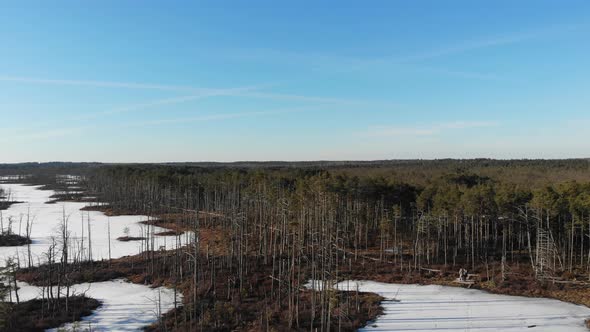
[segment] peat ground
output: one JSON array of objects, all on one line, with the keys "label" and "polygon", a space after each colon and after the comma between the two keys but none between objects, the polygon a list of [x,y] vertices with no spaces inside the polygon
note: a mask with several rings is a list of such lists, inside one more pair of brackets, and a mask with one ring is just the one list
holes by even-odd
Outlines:
[{"label": "peat ground", "polygon": [[69,297],[68,311],[65,310],[65,299],[61,299],[57,302],[52,304],[53,311],[47,308],[47,301],[43,302],[38,299],[27,301],[26,302],[5,304],[6,319],[0,331],[5,332],[41,332],[47,329],[56,328],[66,323],[78,321],[83,317],[91,315],[94,310],[98,308],[101,304],[98,300],[82,296]]}]

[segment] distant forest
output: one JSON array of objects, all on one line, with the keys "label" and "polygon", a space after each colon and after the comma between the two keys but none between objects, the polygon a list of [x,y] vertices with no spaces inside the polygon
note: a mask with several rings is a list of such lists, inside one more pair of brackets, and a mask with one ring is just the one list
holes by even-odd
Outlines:
[{"label": "distant forest", "polygon": [[276,161],[260,162],[233,162],[229,163],[215,162],[173,163],[149,164],[78,163],[70,162],[32,163],[0,164],[0,175],[9,175],[33,173],[38,174],[60,174],[66,172],[78,175],[88,174],[99,168],[118,166],[134,167],[144,169],[163,168],[172,171],[200,173],[204,169],[209,171],[218,169],[243,171],[261,169],[275,171],[299,169],[311,172],[316,171],[328,171],[333,174],[342,174],[361,178],[368,177],[382,177],[390,179],[401,177],[405,180],[418,186],[423,185],[443,175],[453,173],[471,173],[491,178],[497,181],[506,181],[516,183],[529,183],[533,181],[535,185],[569,181],[590,181],[590,159],[569,159],[557,160],[535,159],[509,160],[481,159],[442,159],[438,160],[393,160],[371,161],[321,161],[287,162]]}]

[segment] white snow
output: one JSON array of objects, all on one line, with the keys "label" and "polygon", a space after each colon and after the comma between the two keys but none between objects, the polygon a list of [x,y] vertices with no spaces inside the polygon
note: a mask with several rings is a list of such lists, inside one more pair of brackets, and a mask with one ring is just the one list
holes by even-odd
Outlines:
[{"label": "white snow", "polygon": [[[146,231],[157,233],[167,229],[139,224],[140,221],[148,220],[147,216],[127,216],[107,217],[101,212],[79,210],[90,204],[75,202],[62,202],[54,204],[45,204],[55,192],[50,190],[38,190],[38,187],[19,184],[0,184],[11,196],[11,200],[25,202],[13,205],[7,210],[1,211],[4,229],[8,229],[9,219],[13,220],[11,229],[14,233],[26,235],[27,215],[33,222],[31,237],[33,242],[30,247],[33,264],[37,265],[46,261],[46,253],[54,237],[59,251],[59,230],[64,214],[68,220],[68,229],[70,233],[70,258],[76,255],[89,259],[88,225],[91,225],[91,248],[92,260],[109,259],[109,239],[108,232],[110,220],[110,235],[111,257],[116,258],[139,253],[145,250],[143,241],[122,242],[115,239],[122,236],[145,236]],[[174,291],[163,287],[157,288],[134,284],[121,280],[112,281],[73,285],[71,289],[77,293],[86,292],[87,296],[103,301],[103,305],[90,316],[84,318],[80,326],[86,329],[89,321],[93,331],[136,331],[156,321],[159,313],[164,313],[174,307]],[[26,266],[28,261],[27,245],[16,247],[0,247],[0,266],[4,266],[6,258],[18,256],[21,266]],[[21,302],[41,296],[41,288],[23,283],[19,283],[19,295]],[[176,245],[176,236],[155,236],[155,248],[173,249]],[[180,245],[187,243],[193,233],[187,233],[182,236]],[[177,303],[181,303],[181,295],[177,293]]]},{"label": "white snow", "polygon": [[[584,320],[590,317],[590,308],[547,298],[533,298],[492,294],[478,290],[434,285],[426,286],[382,283],[370,281],[343,281],[334,286],[339,289],[344,290],[367,292],[377,293],[386,299],[381,303],[385,313],[358,331],[529,331],[533,332],[540,331],[552,332],[565,331],[571,332],[580,331],[588,331],[584,326]],[[308,286],[317,289],[322,288],[310,282]]]},{"label": "white snow", "polygon": [[[91,253],[92,260],[109,259],[109,248],[108,225],[110,219],[111,247],[111,258],[117,258],[129,255],[134,255],[144,251],[145,241],[133,241],[123,242],[115,239],[124,236],[127,228],[129,236],[140,237],[145,235],[147,231],[156,233],[166,231],[164,228],[149,226],[138,223],[149,219],[145,215],[108,217],[101,212],[93,211],[79,211],[90,203],[76,202],[61,202],[53,204],[45,204],[55,192],[50,190],[38,190],[36,186],[30,186],[19,184],[1,184],[0,187],[11,193],[11,200],[25,202],[12,205],[8,210],[2,211],[4,229],[8,229],[8,221],[11,217],[13,221],[11,228],[13,232],[25,236],[26,230],[27,214],[33,222],[31,236],[32,242],[31,246],[32,262],[35,266],[46,261],[45,255],[52,242],[52,237],[59,243],[59,231],[64,212],[68,220],[68,227],[70,234],[70,259],[74,259],[75,255],[81,255],[87,259]],[[5,258],[14,257],[18,254],[21,266],[27,266],[28,262],[27,245],[17,247],[0,247],[0,266],[4,265]],[[176,244],[176,236],[155,236],[155,248],[173,249]],[[187,233],[180,237],[181,245],[187,243],[192,234]],[[90,242],[88,236],[88,227],[89,223],[91,231]],[[89,253],[89,241],[92,245]]]},{"label": "white snow", "polygon": [[[91,327],[93,331],[139,331],[144,327],[158,320],[158,313],[164,313],[174,308],[174,290],[165,288],[151,288],[147,286],[129,283],[123,280],[118,279],[112,281],[78,284],[71,287],[70,291],[79,294],[83,293],[87,296],[101,301],[102,305],[91,315],[83,318],[78,324],[81,328]],[[41,297],[41,288],[19,282],[19,295],[21,302]],[[179,293],[176,302],[180,304],[182,299]],[[74,324],[66,324],[65,327],[72,327]],[[57,331],[56,328],[48,331]],[[62,295],[66,290],[62,289]]]},{"label": "white snow", "polygon": [[0,177],[0,183],[6,181],[17,181],[23,179],[29,178],[32,176],[30,175],[3,175],[1,176]]}]

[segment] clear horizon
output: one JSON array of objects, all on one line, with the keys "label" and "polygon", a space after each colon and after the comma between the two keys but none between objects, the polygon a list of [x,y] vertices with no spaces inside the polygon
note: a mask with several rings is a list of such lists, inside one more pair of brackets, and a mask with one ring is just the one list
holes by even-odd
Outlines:
[{"label": "clear horizon", "polygon": [[34,163],[41,164],[61,163],[66,164],[70,163],[75,164],[127,164],[131,165],[136,164],[153,164],[157,165],[176,164],[205,164],[209,163],[216,164],[233,164],[256,163],[320,163],[324,162],[329,163],[360,163],[399,162],[423,161],[427,162],[444,161],[476,161],[480,160],[501,161],[571,161],[575,160],[586,161],[590,164],[590,157],[581,157],[577,158],[490,158],[441,158],[429,159],[425,158],[415,159],[381,159],[363,160],[359,159],[353,160],[341,160],[335,159],[331,160],[327,159],[321,160],[246,160],[224,161],[207,160],[199,161],[156,161],[141,162],[125,161],[121,162],[105,161],[88,161],[66,160],[30,161],[8,162],[0,162],[0,165],[14,165]]},{"label": "clear horizon", "polygon": [[355,2],[278,4],[272,1],[175,3],[118,1],[80,2],[7,1],[0,5],[0,116],[0,163],[63,161],[124,163],[175,162],[399,160],[416,159],[584,159],[590,157],[590,43],[590,1],[572,1],[567,4],[548,1],[497,1],[492,6],[468,1],[444,2],[372,2],[370,7]]}]

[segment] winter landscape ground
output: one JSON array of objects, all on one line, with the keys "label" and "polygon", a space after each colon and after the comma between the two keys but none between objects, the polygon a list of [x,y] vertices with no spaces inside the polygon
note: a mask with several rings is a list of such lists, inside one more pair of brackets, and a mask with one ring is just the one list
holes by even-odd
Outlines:
[{"label": "winter landscape ground", "polygon": [[[353,166],[337,164],[322,166],[229,165],[225,166],[175,165],[66,165],[69,175],[63,175],[63,166],[9,166],[0,182],[5,209],[1,210],[2,238],[24,238],[23,244],[2,246],[5,331],[73,330],[104,331],[273,330],[307,330],[309,326],[322,330],[435,331],[584,331],[590,314],[589,249],[588,161],[584,160],[504,162],[483,160],[460,162],[470,168],[456,172],[453,161],[423,163],[385,162]],[[18,325],[24,311],[31,326]],[[458,270],[468,270],[469,276],[462,280]]]}]

